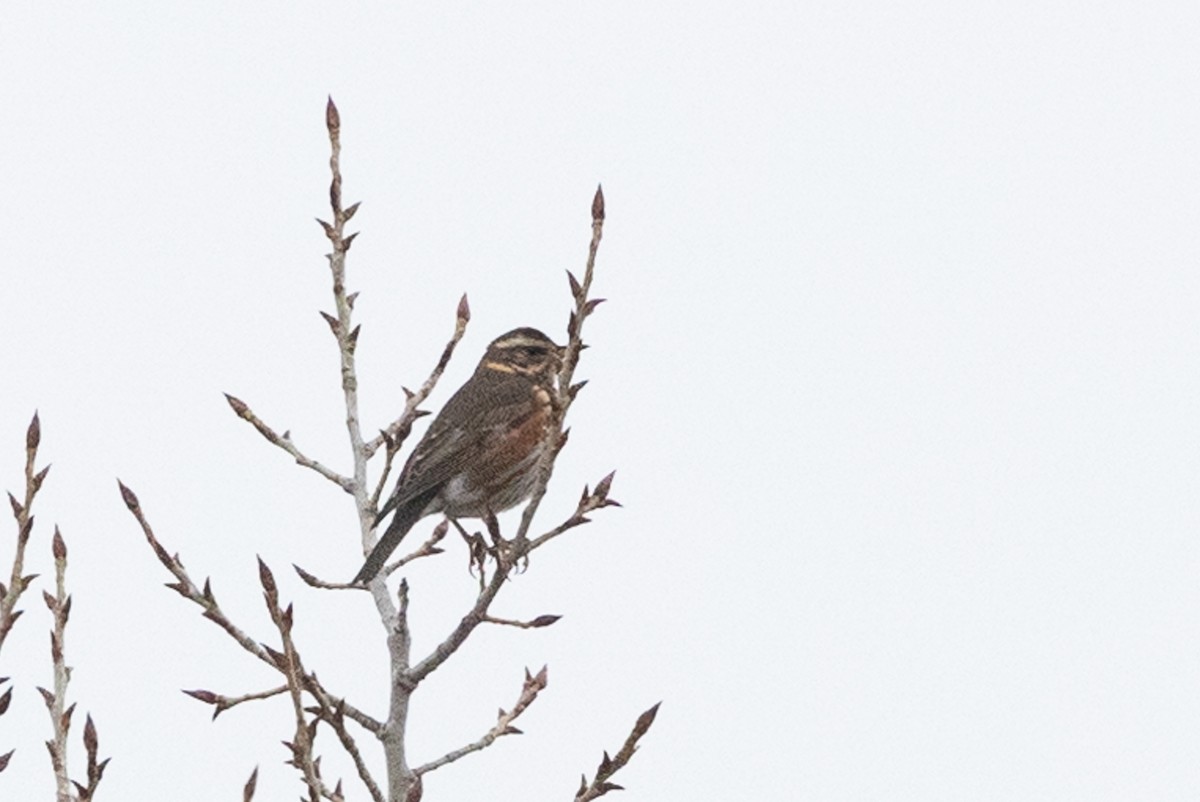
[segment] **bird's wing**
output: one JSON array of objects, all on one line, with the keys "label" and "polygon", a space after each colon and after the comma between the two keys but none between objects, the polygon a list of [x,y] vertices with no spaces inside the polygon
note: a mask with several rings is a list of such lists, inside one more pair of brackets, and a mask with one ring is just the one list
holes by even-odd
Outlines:
[{"label": "bird's wing", "polygon": [[454,395],[438,415],[407,461],[391,496],[376,516],[377,523],[391,511],[422,495],[461,472],[484,451],[489,443],[503,436],[537,411],[532,389],[526,380],[497,372],[490,375],[477,375]]}]

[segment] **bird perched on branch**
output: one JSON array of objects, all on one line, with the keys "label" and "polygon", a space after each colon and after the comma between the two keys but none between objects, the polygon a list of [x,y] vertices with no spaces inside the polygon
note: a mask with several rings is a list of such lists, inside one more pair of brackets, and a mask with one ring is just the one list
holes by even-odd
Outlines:
[{"label": "bird perched on branch", "polygon": [[409,530],[423,517],[441,512],[452,518],[479,517],[509,509],[528,498],[533,491],[539,458],[547,443],[547,428],[552,424],[556,377],[564,351],[539,330],[525,327],[508,332],[492,342],[470,379],[451,397],[409,457],[389,498],[376,515],[376,525],[391,512],[392,520],[353,581],[357,585],[373,578]]}]

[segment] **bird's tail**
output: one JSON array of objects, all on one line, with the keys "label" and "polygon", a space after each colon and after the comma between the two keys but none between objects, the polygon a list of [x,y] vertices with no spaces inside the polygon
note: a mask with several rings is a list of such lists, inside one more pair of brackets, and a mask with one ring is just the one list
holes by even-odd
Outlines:
[{"label": "bird's tail", "polygon": [[437,490],[433,490],[427,497],[422,496],[398,506],[387,529],[371,551],[362,567],[353,580],[351,584],[362,584],[373,578],[383,567],[386,561],[412,527],[423,515],[425,508]]}]

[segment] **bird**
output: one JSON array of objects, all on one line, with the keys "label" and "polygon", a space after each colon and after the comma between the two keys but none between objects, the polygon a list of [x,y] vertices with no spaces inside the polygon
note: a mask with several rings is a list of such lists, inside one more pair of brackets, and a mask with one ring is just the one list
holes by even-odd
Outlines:
[{"label": "bird", "polygon": [[390,513],[392,519],[351,584],[362,585],[375,577],[409,530],[423,517],[443,512],[449,518],[480,517],[510,509],[528,498],[535,488],[538,461],[545,449],[556,406],[556,379],[565,350],[536,328],[520,327],[502,335],[491,342],[471,377],[448,400],[407,460],[388,499],[375,516],[375,527]]}]

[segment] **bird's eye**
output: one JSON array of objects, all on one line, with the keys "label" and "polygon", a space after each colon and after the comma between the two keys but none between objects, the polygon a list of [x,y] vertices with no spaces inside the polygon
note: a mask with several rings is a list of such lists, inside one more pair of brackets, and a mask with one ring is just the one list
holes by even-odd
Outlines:
[{"label": "bird's eye", "polygon": [[545,348],[538,346],[526,346],[523,350],[527,357],[536,358],[541,357],[545,355]]}]

